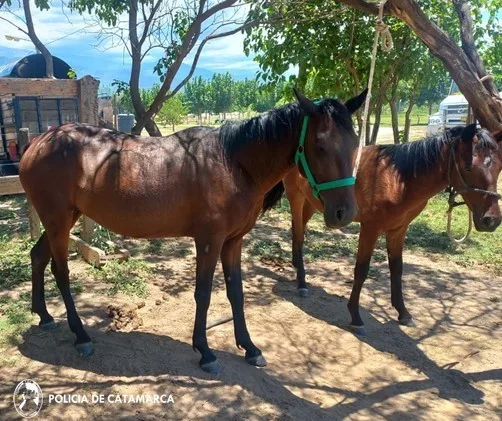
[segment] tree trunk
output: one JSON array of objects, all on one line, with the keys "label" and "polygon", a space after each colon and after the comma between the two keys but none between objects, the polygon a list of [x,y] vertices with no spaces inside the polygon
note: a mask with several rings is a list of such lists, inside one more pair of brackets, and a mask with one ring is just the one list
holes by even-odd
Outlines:
[{"label": "tree trunk", "polygon": [[433,103],[429,102],[428,105],[428,112],[429,116],[432,115],[432,111]]},{"label": "tree trunk", "polygon": [[403,139],[403,143],[407,143],[409,140],[409,133],[411,125],[411,120],[410,116],[414,106],[416,97],[416,91],[415,88],[412,92],[409,100],[409,104],[405,114],[405,122]]},{"label": "tree trunk", "polygon": [[30,0],[23,0],[23,5],[27,28],[28,30],[28,36],[35,46],[41,53],[45,59],[46,67],[46,78],[54,78],[53,61],[52,55],[46,47],[40,40],[36,34],[33,23],[30,6]]},{"label": "tree trunk", "polygon": [[173,122],[172,126],[173,134],[175,131],[175,125]]},{"label": "tree trunk", "polygon": [[[390,14],[404,21],[427,46],[433,55],[441,60],[473,109],[476,116],[482,126],[493,132],[499,132],[502,128],[502,101],[499,96],[492,81],[488,80],[481,82],[479,70],[469,57],[470,56],[451,39],[447,33],[434,23],[429,20],[415,0],[388,0],[385,9],[386,14]],[[352,7],[374,14],[378,14],[378,5],[364,0],[339,0]],[[467,24],[464,19],[461,23],[461,30],[467,32],[466,28]],[[467,45],[464,41],[466,37],[462,36],[463,46],[466,50]],[[469,45],[470,50],[475,50],[475,46]],[[460,20],[464,18],[459,14]]]},{"label": "tree trunk", "polygon": [[389,101],[389,102],[391,113],[392,128],[393,134],[394,144],[398,144],[400,143],[399,134],[399,126],[398,115],[397,102],[397,98],[396,96],[392,96]]},{"label": "tree trunk", "polygon": [[374,110],[375,110],[375,121],[373,127],[369,144],[371,145],[375,145],[377,140],[378,133],[381,120],[382,111],[383,105],[383,97],[376,102]]}]

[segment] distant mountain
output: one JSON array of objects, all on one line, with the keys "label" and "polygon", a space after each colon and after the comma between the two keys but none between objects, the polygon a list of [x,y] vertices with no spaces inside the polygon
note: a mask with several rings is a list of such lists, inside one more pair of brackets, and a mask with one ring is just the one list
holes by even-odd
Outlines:
[{"label": "distant mountain", "polygon": [[[128,64],[116,59],[116,56],[107,55],[106,53],[98,53],[90,55],[81,55],[76,52],[69,51],[61,48],[53,48],[52,53],[66,62],[76,71],[78,78],[88,74],[100,80],[102,86],[110,85],[115,80],[128,81],[130,68]],[[25,56],[35,52],[28,50],[10,49],[0,46],[0,68],[7,64],[13,64]],[[155,83],[159,83],[158,75],[153,73],[153,66],[150,61],[148,66],[144,64],[140,80],[140,86],[146,88],[150,87]],[[240,80],[247,78],[254,78],[254,71],[250,70],[239,70],[233,71],[229,71],[235,79]],[[174,81],[174,85],[180,82],[189,72],[190,66],[183,63]],[[211,78],[215,72],[202,68],[196,68],[193,77]]]}]

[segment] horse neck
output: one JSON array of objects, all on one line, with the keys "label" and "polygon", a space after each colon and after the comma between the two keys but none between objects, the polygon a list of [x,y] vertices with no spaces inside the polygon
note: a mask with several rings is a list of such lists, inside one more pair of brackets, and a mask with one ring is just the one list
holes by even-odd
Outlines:
[{"label": "horse neck", "polygon": [[294,160],[294,155],[299,144],[300,128],[298,124],[298,129],[291,130],[291,134],[285,133],[280,139],[263,142],[258,141],[252,142],[247,147],[240,151],[237,157],[237,164],[246,171],[252,179],[255,186],[260,192],[267,192],[280,181],[291,169],[295,165]]},{"label": "horse neck", "polygon": [[[431,170],[418,175],[407,182],[406,185],[407,196],[411,198],[423,199],[428,200],[446,188],[450,184],[449,165],[451,148],[451,144],[444,144],[441,149],[441,153],[439,158]],[[451,171],[455,171],[452,163]]]}]

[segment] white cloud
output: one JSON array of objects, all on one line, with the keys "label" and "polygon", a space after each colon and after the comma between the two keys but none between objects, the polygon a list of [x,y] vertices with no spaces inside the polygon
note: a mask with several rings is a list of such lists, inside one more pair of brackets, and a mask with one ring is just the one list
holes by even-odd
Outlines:
[{"label": "white cloud", "polygon": [[[120,41],[114,43],[108,42],[96,47],[98,43],[97,35],[97,27],[89,27],[94,18],[86,13],[82,16],[75,12],[63,11],[60,0],[55,0],[49,10],[41,11],[35,7],[33,0],[31,0],[34,24],[38,37],[49,47],[50,51],[64,59],[66,54],[77,54],[81,57],[90,56],[94,57],[98,56],[115,63],[130,63],[129,55]],[[198,67],[219,72],[237,70],[247,70],[253,73],[259,66],[243,53],[244,34],[238,33],[231,36],[210,41],[206,45],[199,59]],[[12,51],[13,58],[22,56],[36,50],[26,35],[4,21],[0,21],[0,46]],[[25,29],[23,9],[11,8],[12,13],[1,11],[0,16],[12,21],[17,25]],[[159,48],[147,56],[144,61],[145,67],[144,71],[159,59],[162,53]],[[185,61],[186,64],[191,64],[195,53],[195,48]],[[7,40],[6,36],[22,38],[18,41]],[[126,21],[126,16],[122,16],[120,21]]]}]

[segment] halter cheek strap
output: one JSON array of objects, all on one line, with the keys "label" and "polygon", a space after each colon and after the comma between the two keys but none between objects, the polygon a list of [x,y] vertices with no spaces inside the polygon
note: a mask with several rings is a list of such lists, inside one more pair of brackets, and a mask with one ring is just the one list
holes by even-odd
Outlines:
[{"label": "halter cheek strap", "polygon": [[350,177],[321,183],[317,183],[311,171],[306,158],[304,145],[305,143],[306,134],[309,118],[309,116],[305,116],[303,120],[302,128],[298,147],[295,156],[295,162],[298,167],[302,166],[308,181],[313,190],[313,194],[316,199],[320,200],[319,193],[325,190],[344,187],[354,185],[357,177]]}]

